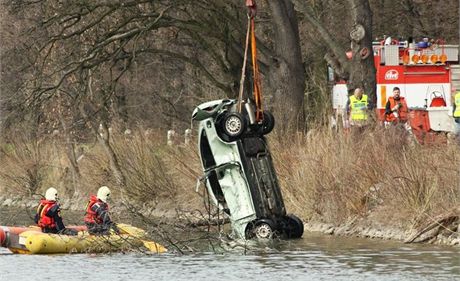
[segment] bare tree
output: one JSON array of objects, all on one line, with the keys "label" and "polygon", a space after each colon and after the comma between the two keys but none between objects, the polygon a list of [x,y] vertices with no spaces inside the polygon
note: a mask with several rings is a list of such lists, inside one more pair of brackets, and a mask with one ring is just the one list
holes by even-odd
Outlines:
[{"label": "bare tree", "polygon": [[[198,0],[158,1],[136,0],[63,2],[38,0],[34,1],[14,1],[5,5],[12,8],[30,29],[18,30],[20,48],[11,46],[10,59],[28,58],[28,62],[22,65],[34,66],[31,70],[13,72],[14,63],[2,64],[7,68],[6,75],[2,75],[2,83],[8,94],[6,110],[14,120],[28,114],[35,123],[43,121],[40,112],[56,104],[53,100],[59,94],[66,103],[77,105],[88,103],[96,108],[88,117],[100,124],[102,119],[125,128],[140,122],[147,122],[151,127],[168,128],[177,124],[187,126],[190,112],[195,104],[204,100],[226,96],[235,98],[240,76],[246,20],[246,11],[243,0]],[[325,67],[315,57],[325,57],[341,77],[347,79],[352,87],[363,86],[374,101],[373,66],[371,47],[373,19],[371,7],[379,10],[374,28],[378,30],[390,30],[387,34],[405,29],[403,22],[409,22],[408,31],[438,34],[444,25],[448,29],[459,19],[452,16],[452,9],[458,10],[458,0],[443,1],[451,8],[444,12],[450,16],[440,17],[440,24],[427,24],[429,10],[439,16],[441,0],[430,3],[416,0],[392,1],[371,0],[323,1],[276,0],[272,1],[258,1],[257,34],[262,85],[268,106],[276,115],[278,127],[304,129],[305,113],[305,78],[318,77]],[[292,2],[303,15],[302,19],[309,26],[301,25],[303,35],[299,36],[299,26]],[[92,71],[93,97],[89,99],[87,90],[88,70]],[[66,122],[77,122],[82,119],[81,113],[78,109]],[[305,41],[311,31],[318,35],[320,43]],[[351,48],[354,60],[348,60],[344,53]],[[9,79],[14,73],[25,73],[18,79]],[[303,63],[307,63],[309,75],[305,74]],[[27,81],[19,91],[18,86],[21,81]],[[387,20],[390,18],[400,19],[401,23]],[[70,128],[75,126],[69,123],[65,127]]]},{"label": "bare tree", "polygon": [[[216,29],[216,16],[198,12],[204,10],[206,1],[195,1],[192,6],[190,1],[180,1],[173,6],[167,1],[160,3],[138,0],[128,1],[87,1],[73,2],[66,5],[59,1],[14,2],[16,10],[40,10],[44,13],[37,17],[35,27],[30,31],[41,29],[44,35],[39,41],[35,42],[38,52],[32,54],[32,75],[20,89],[25,95],[24,108],[35,109],[39,112],[66,104],[78,109],[71,112],[76,118],[62,118],[60,123],[64,133],[69,134],[69,127],[76,127],[66,122],[80,119],[91,128],[93,135],[105,149],[114,175],[121,186],[126,186],[126,182],[115,153],[111,146],[109,129],[114,113],[114,104],[123,104],[123,96],[119,94],[118,87],[125,74],[133,70],[132,66],[148,62],[148,56],[155,55],[154,60],[167,59],[171,62],[180,60],[194,67],[216,87],[227,93],[231,93],[231,83],[221,81],[232,80],[232,74],[225,76],[229,71],[215,71],[216,67],[224,70],[237,69],[231,63],[238,57],[232,54],[240,52],[241,47],[236,47],[234,36],[238,37],[240,32],[232,33],[227,25],[223,30]],[[68,154],[75,175],[79,174],[73,148]],[[231,11],[223,13],[217,8],[222,2],[215,2],[213,11],[225,17],[232,17]],[[223,46],[229,47],[225,55],[218,50]],[[159,95],[162,102],[169,100]],[[206,59],[212,59],[213,63],[206,63]],[[47,123],[41,120],[42,127]],[[67,135],[69,145],[71,140]],[[230,62],[229,57],[234,57]]]},{"label": "bare tree", "polygon": [[352,62],[346,56],[346,50],[340,41],[336,40],[331,31],[327,29],[323,23],[319,20],[310,4],[305,1],[295,0],[296,5],[301,12],[305,14],[305,19],[317,33],[320,39],[328,49],[325,58],[333,67],[339,76],[347,80],[350,88],[363,87],[370,98],[372,105],[376,104],[375,83],[375,70],[373,58],[372,43],[372,19],[373,15],[368,0],[348,0],[351,17],[350,17],[352,29],[349,32],[350,47],[353,55]]}]

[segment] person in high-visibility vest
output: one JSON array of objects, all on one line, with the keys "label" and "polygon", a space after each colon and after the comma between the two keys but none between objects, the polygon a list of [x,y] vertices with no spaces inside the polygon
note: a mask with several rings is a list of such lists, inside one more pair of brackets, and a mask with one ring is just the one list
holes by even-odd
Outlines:
[{"label": "person in high-visibility vest", "polygon": [[455,123],[455,134],[458,136],[460,136],[460,91],[459,91],[455,94],[453,104],[453,116]]},{"label": "person in high-visibility vest", "polygon": [[368,106],[369,108],[368,95],[364,94],[362,88],[356,88],[353,95],[349,97],[349,99],[347,102],[347,114],[349,118],[350,124],[352,126],[362,127],[367,124],[368,114]]}]

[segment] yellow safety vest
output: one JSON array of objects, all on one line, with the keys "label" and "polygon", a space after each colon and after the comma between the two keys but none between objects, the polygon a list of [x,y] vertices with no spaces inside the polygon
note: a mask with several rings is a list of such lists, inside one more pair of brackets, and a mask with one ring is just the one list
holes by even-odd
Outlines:
[{"label": "yellow safety vest", "polygon": [[455,104],[456,108],[454,112],[453,116],[456,118],[460,117],[460,92],[457,92],[455,96]]},{"label": "yellow safety vest", "polygon": [[368,96],[364,94],[363,95],[359,101],[353,94],[350,98],[351,118],[353,120],[367,120],[367,112],[366,112],[368,105]]}]

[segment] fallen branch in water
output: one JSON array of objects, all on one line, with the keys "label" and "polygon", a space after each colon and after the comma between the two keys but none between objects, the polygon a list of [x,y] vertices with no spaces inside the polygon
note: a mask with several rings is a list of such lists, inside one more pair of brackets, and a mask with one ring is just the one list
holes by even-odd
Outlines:
[{"label": "fallen branch in water", "polygon": [[191,227],[195,227],[210,226],[208,225],[214,226],[226,224],[231,222],[230,221],[228,218],[224,218],[220,219],[215,219],[207,220],[209,219],[196,221],[194,222],[190,222],[186,224],[186,226]]},{"label": "fallen branch in water", "polygon": [[406,243],[412,243],[418,238],[427,233],[431,231],[427,236],[420,240],[415,242],[419,243],[428,241],[438,236],[442,230],[446,230],[453,233],[457,230],[460,216],[460,208],[457,208],[446,214],[440,215],[436,217],[431,219],[431,222],[413,235],[404,241]]}]

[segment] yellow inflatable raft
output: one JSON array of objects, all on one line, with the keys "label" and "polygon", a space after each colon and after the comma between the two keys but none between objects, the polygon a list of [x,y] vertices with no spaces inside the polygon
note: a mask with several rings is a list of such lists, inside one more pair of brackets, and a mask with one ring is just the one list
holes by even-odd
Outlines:
[{"label": "yellow inflatable raft", "polygon": [[96,253],[120,251],[136,249],[143,247],[147,248],[151,252],[161,253],[166,252],[166,248],[161,245],[151,241],[144,240],[145,236],[145,231],[130,225],[124,224],[117,224],[121,234],[99,235],[92,235],[85,231],[81,231],[75,236],[56,234],[48,234],[33,230],[25,231],[19,234],[18,243],[13,247],[8,248],[14,253],[25,254],[48,254],[71,253]]}]

